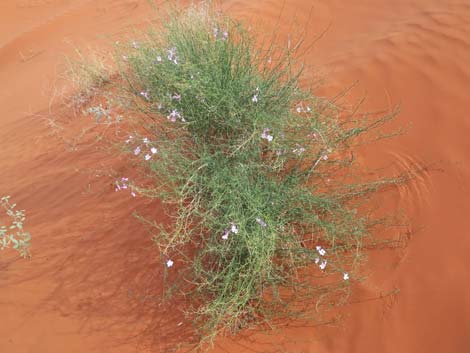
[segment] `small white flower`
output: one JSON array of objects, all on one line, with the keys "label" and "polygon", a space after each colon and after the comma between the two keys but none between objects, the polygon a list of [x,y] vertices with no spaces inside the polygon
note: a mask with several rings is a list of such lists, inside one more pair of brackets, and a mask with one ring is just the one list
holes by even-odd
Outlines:
[{"label": "small white flower", "polygon": [[136,41],[134,41],[131,43],[133,48],[135,49],[139,49],[140,48],[140,44]]},{"label": "small white flower", "polygon": [[320,260],[320,258],[319,257],[315,257],[315,261],[314,259],[315,264],[318,264]]},{"label": "small white flower", "polygon": [[148,138],[146,137],[144,138],[142,139],[144,140],[142,140],[144,144],[148,144],[150,142]]},{"label": "small white flower", "polygon": [[157,56],[156,59],[157,62],[162,62],[162,57],[161,56]]},{"label": "small white flower", "polygon": [[134,197],[136,197],[136,193],[135,192],[131,192],[131,196]]},{"label": "small white flower", "polygon": [[322,159],[326,161],[327,159],[328,161],[328,155],[324,155],[323,154]]},{"label": "small white flower", "polygon": [[153,147],[151,149],[152,154],[156,154],[158,152],[157,148]]},{"label": "small white flower", "polygon": [[300,106],[299,105],[296,109],[297,113],[301,113],[303,110],[304,109]]},{"label": "small white flower", "polygon": [[327,260],[325,259],[323,259],[320,264],[319,266],[321,270],[324,270],[325,269],[327,264]]},{"label": "small white flower", "polygon": [[125,55],[122,55],[122,59],[125,61],[129,60],[127,59],[129,58]]},{"label": "small white flower", "polygon": [[166,262],[166,266],[169,268],[173,266],[174,262],[170,259]]},{"label": "small white flower", "polygon": [[144,158],[145,158],[146,162],[147,161],[151,159],[151,155],[150,154],[146,154]]},{"label": "small white flower", "polygon": [[129,135],[128,139],[124,142],[129,143],[132,141],[133,137],[132,135]]},{"label": "small white flower", "polygon": [[139,146],[137,147],[136,147],[134,151],[134,155],[136,155],[140,154],[141,150],[141,147]]},{"label": "small white flower", "polygon": [[306,108],[307,113],[308,112],[312,111],[311,110],[311,109],[308,105]]},{"label": "small white flower", "polygon": [[252,102],[255,103],[259,102],[258,101],[258,96],[256,93],[252,98]]},{"label": "small white flower", "polygon": [[231,232],[235,234],[237,234],[239,231],[237,227],[234,223],[231,223]]},{"label": "small white flower", "polygon": [[346,280],[344,281],[349,280],[349,274],[348,273],[344,273],[343,276],[343,280]]},{"label": "small white flower", "polygon": [[322,256],[324,256],[326,254],[326,250],[324,249],[320,246],[316,246],[316,249],[318,253]]}]

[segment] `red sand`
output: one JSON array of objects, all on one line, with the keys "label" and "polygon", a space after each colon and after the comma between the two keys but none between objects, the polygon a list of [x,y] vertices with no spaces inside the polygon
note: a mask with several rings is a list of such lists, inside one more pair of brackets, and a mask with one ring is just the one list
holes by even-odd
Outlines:
[{"label": "red sand", "polygon": [[[271,334],[220,340],[215,351],[245,352],[426,353],[462,353],[470,350],[470,257],[464,255],[470,250],[470,202],[470,130],[468,89],[470,82],[470,0],[349,0],[287,0],[223,1],[223,6],[230,14],[273,30],[282,11],[279,24],[286,34],[295,15],[301,25],[308,22],[307,42],[311,42],[329,26],[305,60],[314,67],[307,70],[307,76],[319,69],[333,87],[344,87],[359,79],[359,91],[368,95],[367,109],[382,109],[398,103],[402,107],[397,125],[412,125],[405,135],[383,142],[361,152],[360,161],[369,168],[391,165],[394,172],[431,164],[430,168],[386,200],[390,211],[403,208],[410,218],[408,247],[398,252],[382,251],[371,255],[369,280],[357,288],[359,301],[342,309],[344,320],[337,326],[307,327],[283,329]],[[99,168],[103,165],[122,169],[122,163],[106,161],[105,154],[90,146],[83,146],[76,150],[60,141],[47,124],[50,100],[60,68],[59,57],[72,51],[72,45],[100,45],[117,37],[133,26],[143,24],[149,12],[145,0],[11,0],[0,3],[0,195],[9,194],[27,213],[27,226],[33,237],[34,255],[31,260],[21,260],[12,252],[0,253],[0,353],[82,353],[158,352],[181,341],[186,323],[178,326],[182,316],[177,312],[164,312],[153,303],[161,292],[161,274],[147,234],[130,215],[133,209],[150,210],[158,218],[161,213],[159,203],[147,204],[113,192],[108,178],[75,170]],[[401,293],[379,298],[397,287]]]}]

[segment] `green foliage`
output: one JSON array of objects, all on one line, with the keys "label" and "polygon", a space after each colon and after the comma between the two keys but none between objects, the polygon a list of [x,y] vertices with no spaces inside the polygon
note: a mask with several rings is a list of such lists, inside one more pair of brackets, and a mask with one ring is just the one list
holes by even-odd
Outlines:
[{"label": "green foliage", "polygon": [[[190,7],[186,12],[174,14],[162,29],[149,33],[146,38],[119,51],[120,84],[129,95],[116,94],[128,111],[135,110],[136,135],[145,133],[151,144],[134,138],[126,144],[127,150],[140,158],[146,174],[153,181],[150,187],[132,187],[142,195],[161,198],[168,204],[174,221],[168,226],[137,216],[156,231],[154,239],[164,261],[171,260],[167,272],[176,272],[170,291],[191,298],[193,304],[188,313],[204,339],[211,341],[219,331],[234,331],[250,325],[302,313],[306,308],[298,306],[302,299],[309,298],[312,307],[327,296],[347,291],[349,274],[353,277],[357,267],[364,258],[363,247],[369,233],[369,220],[357,212],[358,203],[363,202],[367,194],[397,180],[355,184],[349,174],[352,167],[349,151],[351,142],[361,134],[379,127],[391,118],[343,120],[340,109],[333,104],[301,89],[298,82],[301,75],[294,51],[260,43],[240,25],[203,7]],[[159,150],[150,155],[150,145]]]},{"label": "green foliage", "polygon": [[0,251],[11,246],[20,253],[22,257],[27,257],[29,254],[30,241],[31,237],[29,233],[24,230],[23,226],[26,218],[24,210],[15,210],[16,204],[10,204],[10,196],[4,196],[0,198],[0,207],[4,209],[7,216],[11,219],[11,223],[9,226],[5,225],[0,225]]}]

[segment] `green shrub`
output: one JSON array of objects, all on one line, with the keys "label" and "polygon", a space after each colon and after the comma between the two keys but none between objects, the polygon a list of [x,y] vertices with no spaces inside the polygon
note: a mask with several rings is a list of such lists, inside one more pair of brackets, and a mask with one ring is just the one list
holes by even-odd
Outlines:
[{"label": "green shrub", "polygon": [[30,241],[31,237],[29,233],[24,230],[23,226],[26,218],[24,210],[15,210],[16,204],[10,204],[10,196],[4,196],[0,198],[0,207],[4,210],[6,215],[11,219],[11,223],[9,226],[5,225],[0,225],[0,251],[11,246],[20,253],[22,257],[27,257],[29,254]]},{"label": "green shrub", "polygon": [[[129,112],[134,111],[136,129],[126,141],[125,149],[142,163],[144,174],[152,180],[151,186],[128,185],[133,191],[143,196],[160,198],[166,202],[173,218],[170,226],[160,225],[139,215],[140,219],[155,230],[154,241],[160,252],[168,276],[169,292],[191,298],[192,306],[188,313],[204,340],[212,340],[219,331],[234,331],[247,326],[305,312],[303,300],[309,298],[311,307],[325,296],[347,291],[350,278],[355,280],[356,268],[364,258],[363,246],[369,235],[370,221],[356,210],[369,193],[397,180],[386,180],[368,183],[348,183],[352,161],[348,152],[351,141],[363,133],[379,127],[393,116],[388,116],[371,121],[367,119],[343,120],[341,111],[335,105],[299,88],[301,67],[295,59],[295,51],[261,44],[238,23],[202,7],[192,7],[173,15],[163,28],[153,31],[144,39],[119,49],[120,86],[128,93],[115,93],[115,97]],[[127,188],[128,179],[123,178],[121,186]]]}]

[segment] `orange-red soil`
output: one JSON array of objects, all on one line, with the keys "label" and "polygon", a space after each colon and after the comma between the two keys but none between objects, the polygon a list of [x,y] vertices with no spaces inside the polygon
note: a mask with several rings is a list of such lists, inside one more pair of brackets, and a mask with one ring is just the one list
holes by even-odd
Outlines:
[{"label": "orange-red soil", "polygon": [[[345,316],[338,325],[284,328],[271,333],[217,340],[215,351],[251,352],[406,353],[462,353],[470,350],[470,203],[470,101],[468,95],[470,83],[470,0],[315,0],[226,0],[221,4],[229,14],[260,26],[268,33],[279,25],[283,34],[305,26],[307,43],[317,42],[305,58],[308,65],[306,80],[319,74],[327,80],[330,92],[359,80],[356,92],[368,94],[367,109],[385,109],[400,103],[401,111],[395,125],[410,127],[405,135],[360,150],[360,161],[365,168],[387,167],[396,172],[428,166],[393,195],[387,195],[384,204],[392,213],[402,208],[409,217],[408,246],[402,250],[373,252],[369,263],[370,275],[366,283],[357,284],[355,300],[340,311]],[[177,345],[185,336],[186,324],[177,308],[169,313],[156,304],[162,289],[162,274],[148,235],[131,215],[135,209],[150,213],[157,219],[163,218],[159,202],[148,203],[115,192],[109,178],[89,170],[113,167],[121,174],[127,172],[119,161],[109,161],[107,155],[90,143],[77,146],[68,138],[66,143],[58,137],[62,133],[50,123],[58,100],[51,100],[63,85],[57,78],[63,70],[61,56],[70,54],[75,46],[101,46],[146,23],[150,12],[146,0],[11,0],[0,3],[0,195],[10,194],[19,207],[27,210],[27,227],[33,236],[33,257],[29,260],[19,259],[11,250],[0,253],[0,353],[82,353],[158,352]],[[72,120],[71,126],[81,125],[78,117]],[[401,291],[388,296],[396,287]]]}]

